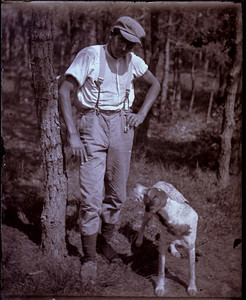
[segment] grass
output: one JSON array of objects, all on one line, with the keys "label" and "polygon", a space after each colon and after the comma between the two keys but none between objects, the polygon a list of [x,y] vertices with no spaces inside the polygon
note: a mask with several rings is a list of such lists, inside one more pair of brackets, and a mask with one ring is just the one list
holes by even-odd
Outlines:
[{"label": "grass", "polygon": [[[70,254],[59,264],[44,255],[39,247],[41,239],[40,217],[43,203],[43,180],[40,150],[38,146],[38,135],[34,115],[30,115],[30,111],[34,111],[34,105],[29,103],[20,108],[20,118],[16,118],[15,107],[10,105],[6,106],[3,117],[3,128],[6,151],[6,165],[2,170],[2,212],[3,220],[2,243],[2,267],[3,273],[2,289],[5,295],[41,295],[106,296],[153,296],[153,281],[157,271],[156,243],[155,239],[158,229],[152,221],[147,229],[145,245],[138,256],[146,261],[140,261],[134,256],[135,261],[121,265],[109,265],[99,256],[98,261],[100,266],[97,285],[93,287],[80,282],[78,274],[80,269],[79,258],[82,254],[78,223],[78,208],[79,198],[77,161],[70,158],[71,152],[67,151],[67,167],[69,182],[67,226],[67,246]],[[135,145],[132,155],[131,167],[127,185],[128,197],[122,210],[113,243],[114,248],[126,258],[133,255],[130,242],[140,225],[144,207],[133,200],[132,189],[137,182],[149,187],[160,180],[173,184],[188,200],[199,216],[197,247],[201,263],[197,265],[199,286],[206,286],[207,276],[213,276],[214,284],[201,292],[201,296],[226,296],[231,297],[240,295],[240,256],[237,251],[232,252],[233,239],[241,237],[241,176],[231,176],[229,188],[223,189],[217,184],[216,171],[218,124],[214,123],[207,125],[203,114],[198,112],[189,117],[184,112],[176,124],[159,124],[153,121],[150,127],[150,134],[147,145],[140,149]],[[183,261],[174,261],[169,257],[168,271],[179,278],[180,268],[185,272],[186,266]],[[185,295],[185,291],[169,275],[170,295],[179,297]],[[233,288],[220,293],[214,287],[226,282]],[[222,253],[219,260],[218,253]],[[219,273],[221,269],[226,270]]]},{"label": "grass", "polygon": [[[218,183],[215,171],[201,168],[197,164],[196,168],[192,169],[185,165],[178,167],[174,165],[167,164],[167,165],[160,161],[155,162],[149,161],[147,157],[143,155],[137,159],[133,157],[128,184],[129,194],[133,189],[134,185],[138,182],[146,186],[151,186],[158,181],[165,181],[170,183],[181,192],[184,196],[189,201],[191,206],[197,211],[200,219],[199,226],[199,232],[207,231],[207,222],[212,222],[214,228],[210,228],[211,235],[215,234],[214,230],[220,229],[221,231],[226,230],[230,230],[235,231],[235,227],[234,221],[241,219],[242,210],[241,203],[241,179],[237,176],[232,176],[230,185],[226,188],[221,188]],[[240,236],[240,228],[237,229],[238,233]],[[230,223],[229,218],[232,218]]]}]

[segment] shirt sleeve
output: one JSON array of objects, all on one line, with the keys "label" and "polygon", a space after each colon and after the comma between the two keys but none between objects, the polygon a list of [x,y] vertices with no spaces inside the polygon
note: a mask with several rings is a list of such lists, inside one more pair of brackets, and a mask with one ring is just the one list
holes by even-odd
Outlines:
[{"label": "shirt sleeve", "polygon": [[148,70],[148,66],[144,61],[143,59],[133,53],[132,52],[133,66],[133,74],[135,78],[137,78],[143,76],[146,71]]},{"label": "shirt sleeve", "polygon": [[92,58],[91,56],[86,53],[85,49],[84,49],[79,52],[70,66],[65,73],[65,75],[71,75],[76,78],[80,86],[82,86],[85,82],[88,76],[89,72],[89,68],[92,62]]}]

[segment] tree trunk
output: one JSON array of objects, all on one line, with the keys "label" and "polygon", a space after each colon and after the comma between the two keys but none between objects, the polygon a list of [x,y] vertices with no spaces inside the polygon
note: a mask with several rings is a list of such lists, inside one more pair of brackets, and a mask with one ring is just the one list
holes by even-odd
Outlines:
[{"label": "tree trunk", "polygon": [[215,88],[217,78],[217,74],[218,68],[217,68],[215,73],[214,78],[212,85],[210,97],[208,109],[207,114],[207,123],[209,123],[211,114],[212,107],[213,103]]},{"label": "tree trunk", "polygon": [[168,26],[166,38],[165,49],[165,60],[163,77],[162,84],[161,100],[160,105],[160,113],[159,120],[162,121],[165,119],[165,109],[167,97],[168,88],[169,76],[170,55],[170,36],[172,21],[172,13],[170,10],[169,15]]},{"label": "tree trunk", "polygon": [[180,49],[177,49],[176,53],[175,51],[174,66],[174,77],[173,92],[174,96],[173,97],[173,101],[174,105],[172,109],[172,117],[173,121],[177,119],[178,115],[179,110],[180,112],[181,96],[181,75],[180,77],[181,70],[181,66]]},{"label": "tree trunk", "polygon": [[[231,153],[231,141],[235,124],[234,119],[234,109],[235,97],[237,86],[237,82],[228,82],[227,95],[224,109],[223,118],[222,132],[220,136],[220,151],[219,162],[218,177],[220,184],[224,187],[228,186],[229,180],[229,169]],[[231,79],[227,81],[235,81]]]},{"label": "tree trunk", "polygon": [[195,55],[196,54],[192,53],[192,59],[191,76],[191,81],[192,85],[191,90],[191,97],[189,107],[189,113],[191,113],[193,109],[195,94]]},{"label": "tree trunk", "polygon": [[242,78],[240,75],[241,79],[239,80],[239,84],[236,97],[235,104],[234,114],[235,126],[232,138],[231,154],[230,161],[230,174],[233,175],[238,175],[240,172],[242,167],[241,162],[242,164],[242,99],[241,95],[242,91]]},{"label": "tree trunk", "polygon": [[96,45],[97,44],[96,31],[96,23],[94,19],[89,18],[87,22],[86,21],[87,25],[87,30],[88,30],[87,32],[89,33],[87,37],[88,41],[87,44],[88,46],[92,45]]},{"label": "tree trunk", "polygon": [[60,124],[58,108],[58,90],[54,72],[53,61],[53,13],[52,9],[33,10],[32,18],[31,39],[31,60],[33,81],[35,92],[38,123],[44,171],[45,196],[43,209],[41,217],[42,225],[42,247],[44,252],[58,260],[63,258],[66,254],[65,233],[66,206],[67,192],[67,180],[64,168],[64,160],[61,139]]},{"label": "tree trunk", "polygon": [[79,51],[79,50],[83,48],[82,44],[84,40],[85,37],[83,32],[82,27],[79,21],[77,11],[73,8],[70,13],[70,41],[71,45],[70,56],[70,63],[72,62]]},{"label": "tree trunk", "polygon": [[[158,41],[159,27],[159,12],[154,10],[151,13],[151,59],[150,70],[155,76],[156,72],[156,69],[159,57],[160,47],[160,45]],[[146,117],[144,121],[141,125],[136,131],[134,143],[138,145],[138,146],[147,144],[148,135],[148,131],[151,117],[152,117],[152,110],[150,110]]]},{"label": "tree trunk", "polygon": [[5,44],[5,56],[4,58],[6,61],[9,60],[10,56],[10,31],[8,26],[5,26],[6,39]]},{"label": "tree trunk", "polygon": [[176,95],[176,100],[175,98],[176,105],[176,109],[179,113],[181,105],[182,90],[181,83],[181,59],[178,60],[177,74],[177,78]]},{"label": "tree trunk", "polygon": [[219,86],[217,94],[217,97],[221,103],[224,97],[225,90],[226,84],[226,75],[225,77],[226,69],[224,67],[220,66],[219,69]]},{"label": "tree trunk", "polygon": [[207,79],[208,75],[209,66],[210,60],[209,62],[209,57],[207,57],[207,52],[206,54],[207,50],[206,50],[205,58],[204,69],[205,78]]},{"label": "tree trunk", "polygon": [[232,62],[231,69],[227,78],[227,85],[225,93],[226,97],[224,111],[222,127],[222,131],[220,137],[220,148],[219,165],[218,174],[217,172],[219,182],[222,187],[226,187],[229,182],[229,175],[231,152],[231,142],[234,129],[235,126],[234,113],[235,100],[240,78],[242,59],[242,21],[239,13],[236,20],[237,21],[236,28],[236,35],[235,50],[234,54],[232,58]]},{"label": "tree trunk", "polygon": [[156,69],[159,57],[160,46],[158,37],[159,33],[158,29],[159,25],[158,23],[159,17],[159,12],[157,11],[152,11],[151,14],[151,55],[151,59],[150,70],[155,76],[156,72]]},{"label": "tree trunk", "polygon": [[143,39],[142,43],[143,55],[144,61],[147,62],[147,44],[146,39]]}]

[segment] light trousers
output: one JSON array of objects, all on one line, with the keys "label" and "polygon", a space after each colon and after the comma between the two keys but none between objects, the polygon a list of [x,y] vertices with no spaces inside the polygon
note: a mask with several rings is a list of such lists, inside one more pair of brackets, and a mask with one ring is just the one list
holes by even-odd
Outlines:
[{"label": "light trousers", "polygon": [[111,224],[115,224],[118,220],[120,210],[126,198],[126,185],[129,172],[132,146],[133,144],[134,130],[130,129],[125,133],[126,119],[124,111],[112,113],[101,113],[97,114],[96,111],[88,111],[82,115],[80,123],[80,136],[87,153],[88,161],[80,165],[80,188],[81,192],[80,219],[80,227],[82,235],[91,235],[99,231],[100,221]]}]

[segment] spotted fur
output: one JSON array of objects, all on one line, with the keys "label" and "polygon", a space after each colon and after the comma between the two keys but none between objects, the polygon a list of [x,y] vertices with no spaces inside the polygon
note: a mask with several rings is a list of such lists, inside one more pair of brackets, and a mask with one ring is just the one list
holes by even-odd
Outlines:
[{"label": "spotted fur", "polygon": [[198,216],[194,209],[189,204],[188,200],[176,189],[171,184],[161,181],[151,187],[147,188],[139,184],[135,186],[134,190],[137,200],[143,203],[145,207],[145,212],[141,228],[136,241],[136,245],[139,246],[142,244],[144,229],[151,217],[155,217],[159,221],[161,232],[159,251],[159,256],[158,277],[155,291],[158,296],[163,296],[165,292],[164,286],[165,272],[165,244],[170,241],[170,247],[172,255],[180,258],[180,254],[175,246],[180,245],[184,246],[189,251],[190,281],[188,287],[188,293],[193,296],[197,293],[197,290],[195,280],[195,245],[197,229]]}]

